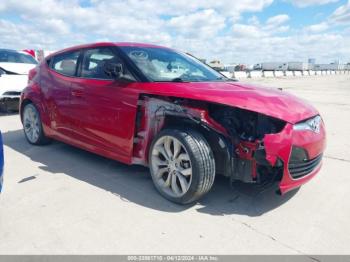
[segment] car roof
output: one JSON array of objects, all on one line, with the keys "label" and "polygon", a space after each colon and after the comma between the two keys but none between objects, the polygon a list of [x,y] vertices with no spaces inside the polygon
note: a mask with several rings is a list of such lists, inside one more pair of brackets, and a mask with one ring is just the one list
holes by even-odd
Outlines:
[{"label": "car roof", "polygon": [[64,52],[77,50],[87,48],[103,47],[114,46],[124,47],[128,46],[133,47],[145,47],[154,48],[171,49],[169,48],[157,45],[145,43],[127,42],[96,42],[98,43],[94,43],[79,45],[63,49],[53,53],[46,57],[48,58]]}]

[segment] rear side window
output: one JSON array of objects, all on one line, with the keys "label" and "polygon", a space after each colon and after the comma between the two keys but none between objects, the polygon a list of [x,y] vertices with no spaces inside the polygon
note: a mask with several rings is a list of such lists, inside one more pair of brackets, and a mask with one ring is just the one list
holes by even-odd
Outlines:
[{"label": "rear side window", "polygon": [[111,63],[121,63],[121,60],[113,53],[111,49],[107,48],[96,48],[94,49],[90,49],[85,51],[84,57],[82,65],[81,76],[85,78],[104,79],[113,79],[114,77],[109,74],[105,72],[106,64]]},{"label": "rear side window", "polygon": [[62,54],[57,55],[52,58],[52,61],[51,68],[55,71],[61,74],[68,76],[74,76],[76,75],[76,71],[77,63],[80,53],[80,51],[76,51],[74,52],[70,52]]}]

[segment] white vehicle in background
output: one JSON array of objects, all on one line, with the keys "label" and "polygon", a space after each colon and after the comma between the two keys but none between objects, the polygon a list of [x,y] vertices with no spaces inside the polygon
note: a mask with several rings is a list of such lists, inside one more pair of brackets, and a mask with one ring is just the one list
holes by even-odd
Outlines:
[{"label": "white vehicle in background", "polygon": [[20,95],[22,91],[27,85],[29,71],[36,66],[38,62],[30,55],[24,52],[20,51],[5,49],[0,49],[0,111],[18,111],[18,107]]},{"label": "white vehicle in background", "polygon": [[252,71],[253,70],[262,70],[262,64],[257,64],[253,65]]},{"label": "white vehicle in background", "polygon": [[304,62],[288,62],[288,70],[291,71],[302,71],[311,70],[312,65],[308,63]]},{"label": "white vehicle in background", "polygon": [[284,71],[288,70],[288,63],[278,62],[266,62],[261,64],[261,67],[263,71]]}]

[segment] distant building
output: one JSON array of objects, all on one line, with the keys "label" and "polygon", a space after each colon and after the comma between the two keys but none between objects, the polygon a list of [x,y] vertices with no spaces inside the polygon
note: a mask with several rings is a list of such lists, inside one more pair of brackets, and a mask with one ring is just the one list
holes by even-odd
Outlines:
[{"label": "distant building", "polygon": [[308,61],[308,63],[314,65],[316,63],[316,59],[314,58],[309,58]]}]

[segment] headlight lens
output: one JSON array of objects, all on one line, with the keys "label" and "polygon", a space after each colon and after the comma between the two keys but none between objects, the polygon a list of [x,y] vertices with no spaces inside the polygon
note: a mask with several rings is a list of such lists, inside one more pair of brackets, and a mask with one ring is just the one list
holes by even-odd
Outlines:
[{"label": "headlight lens", "polygon": [[321,132],[320,131],[321,124],[322,120],[320,116],[316,116],[303,122],[295,124],[293,127],[293,130],[302,131],[308,130],[317,133]]}]

